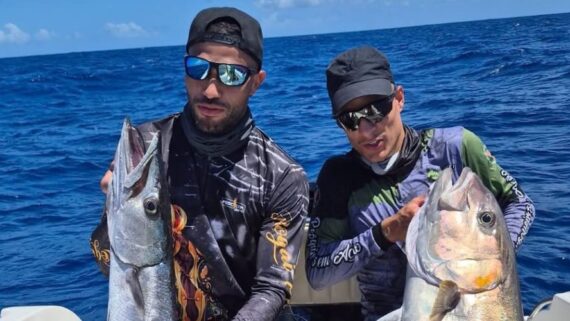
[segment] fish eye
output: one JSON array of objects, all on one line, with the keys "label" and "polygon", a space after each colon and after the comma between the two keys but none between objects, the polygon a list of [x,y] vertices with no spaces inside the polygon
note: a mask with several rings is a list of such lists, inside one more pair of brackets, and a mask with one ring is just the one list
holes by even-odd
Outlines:
[{"label": "fish eye", "polygon": [[150,197],[146,199],[145,199],[143,203],[143,205],[145,212],[148,216],[156,216],[156,215],[158,212],[157,199],[154,197]]},{"label": "fish eye", "polygon": [[495,213],[486,211],[484,212],[479,213],[478,218],[479,225],[480,224],[484,226],[489,227],[490,227],[494,226],[496,221],[496,217]]}]

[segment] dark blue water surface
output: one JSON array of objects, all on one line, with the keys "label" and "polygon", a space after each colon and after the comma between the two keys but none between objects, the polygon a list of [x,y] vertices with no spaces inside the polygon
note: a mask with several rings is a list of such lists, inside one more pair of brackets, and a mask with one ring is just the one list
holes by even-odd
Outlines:
[{"label": "dark blue water surface", "polygon": [[[523,302],[527,313],[539,300],[570,289],[570,14],[553,15],[348,33],[266,39],[265,57],[266,81],[251,102],[252,111],[258,124],[304,166],[312,181],[327,157],[348,150],[347,140],[331,119],[324,74],[328,62],[337,54],[353,46],[369,44],[381,49],[390,57],[396,81],[405,87],[406,101],[403,117],[405,122],[417,128],[463,125],[481,136],[501,165],[513,174],[536,203],[536,219],[518,255]],[[136,124],[181,110],[185,101],[182,62],[184,46],[0,59],[0,306],[51,304],[67,306],[85,321],[105,319],[107,303],[107,281],[98,270],[90,253],[89,233],[99,221],[104,199],[97,185],[114,152],[123,118],[128,115]]]}]

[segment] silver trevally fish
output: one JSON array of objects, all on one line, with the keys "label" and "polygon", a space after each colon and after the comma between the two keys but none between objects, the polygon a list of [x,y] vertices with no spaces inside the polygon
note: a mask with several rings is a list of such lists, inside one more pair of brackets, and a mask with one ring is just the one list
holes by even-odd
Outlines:
[{"label": "silver trevally fish", "polygon": [[111,321],[166,320],[175,320],[177,315],[175,305],[175,295],[173,279],[171,221],[170,203],[162,168],[159,135],[155,135],[146,149],[141,134],[125,119],[115,156],[115,164],[112,178],[107,196],[107,213],[108,232],[111,251],[109,285],[109,296],[107,320]]},{"label": "silver trevally fish", "polygon": [[380,319],[382,321],[394,320],[409,321],[523,321],[523,316],[513,243],[510,239],[502,212],[494,196],[483,184],[479,177],[468,168],[464,168],[456,183],[452,185],[452,172],[449,168],[444,170],[438,180],[431,189],[428,198],[418,214],[413,218],[408,229],[405,248],[408,259],[407,280],[402,308]]}]

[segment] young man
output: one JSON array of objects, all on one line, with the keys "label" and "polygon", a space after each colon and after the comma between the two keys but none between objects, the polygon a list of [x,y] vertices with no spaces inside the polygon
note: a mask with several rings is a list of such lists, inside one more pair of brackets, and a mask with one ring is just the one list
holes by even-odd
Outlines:
[{"label": "young man", "polygon": [[[302,238],[302,230],[308,206],[308,184],[303,169],[254,124],[248,104],[249,97],[253,95],[265,79],[266,73],[261,69],[263,55],[262,34],[259,22],[245,13],[233,8],[209,8],[198,13],[191,25],[184,59],[188,100],[183,112],[160,120],[143,124],[137,128],[147,137],[156,130],[161,132],[170,192],[177,225],[172,228],[175,235],[174,267],[181,320],[274,320],[291,292],[293,272]],[[105,244],[106,227],[100,227],[94,234],[94,244]],[[106,189],[110,179],[110,170],[101,181],[102,189]],[[100,265],[104,271],[108,262],[100,261]]]},{"label": "young man", "polygon": [[353,148],[346,154],[329,158],[323,166],[317,181],[318,188],[314,213],[308,238],[306,266],[308,280],[314,288],[323,288],[357,274],[362,296],[362,312],[364,320],[375,320],[402,305],[407,260],[402,250],[393,242],[405,240],[408,224],[424,201],[430,185],[444,168],[452,167],[455,180],[466,165],[478,174],[500,203],[515,247],[520,246],[534,218],[534,205],[512,177],[499,166],[478,137],[467,129],[460,127],[430,129],[419,132],[405,125],[400,117],[405,103],[403,86],[395,85],[388,60],[382,53],[371,47],[361,47],[346,51],[335,58],[326,71],[328,92],[332,105],[333,116],[344,131]]}]

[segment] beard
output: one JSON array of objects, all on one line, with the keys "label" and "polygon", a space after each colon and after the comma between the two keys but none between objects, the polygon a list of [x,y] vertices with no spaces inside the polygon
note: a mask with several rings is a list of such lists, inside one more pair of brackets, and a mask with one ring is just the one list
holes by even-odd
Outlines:
[{"label": "beard", "polygon": [[[208,100],[210,99],[194,99],[190,101],[192,114],[195,122],[196,127],[205,133],[214,134],[224,134],[232,130],[238,123],[246,112],[246,107],[240,107],[232,106],[216,99]],[[225,116],[221,119],[213,119],[201,116],[197,111],[197,104],[201,104],[200,103],[216,105],[222,107],[225,112]]]}]

